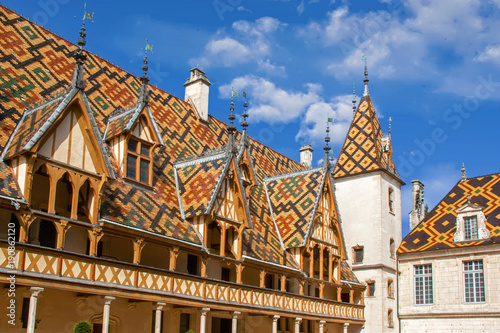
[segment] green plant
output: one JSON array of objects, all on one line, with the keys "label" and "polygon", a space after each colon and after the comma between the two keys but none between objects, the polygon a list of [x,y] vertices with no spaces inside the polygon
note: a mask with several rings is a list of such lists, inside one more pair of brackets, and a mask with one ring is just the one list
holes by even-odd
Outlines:
[{"label": "green plant", "polygon": [[190,329],[185,333],[196,333],[191,329]]},{"label": "green plant", "polygon": [[83,320],[75,324],[73,331],[75,333],[92,333],[93,331],[91,324],[88,322]]}]

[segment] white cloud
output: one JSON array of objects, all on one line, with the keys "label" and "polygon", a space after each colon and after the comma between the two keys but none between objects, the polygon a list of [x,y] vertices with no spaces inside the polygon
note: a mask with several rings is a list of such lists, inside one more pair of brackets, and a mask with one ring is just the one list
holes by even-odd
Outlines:
[{"label": "white cloud", "polygon": [[318,102],[310,105],[306,112],[299,131],[295,137],[296,141],[302,140],[302,141],[313,144],[323,141],[326,133],[326,122],[328,118],[333,118],[333,123],[330,128],[330,136],[333,143],[343,143],[348,129],[352,119],[352,106],[351,101],[352,95],[341,95],[333,98],[329,103],[325,102]]},{"label": "white cloud", "polygon": [[231,83],[224,85],[219,88],[219,92],[221,96],[229,96],[231,89],[242,90],[247,89],[249,98],[249,121],[253,123],[263,122],[274,123],[286,123],[294,120],[300,117],[307,109],[310,105],[323,101],[319,94],[322,89],[322,85],[309,83],[305,85],[305,91],[290,91],[277,87],[274,83],[263,78],[252,75],[234,78]]},{"label": "white cloud", "polygon": [[474,61],[481,62],[499,62],[500,60],[500,45],[489,45],[485,47],[485,48],[481,53],[474,58]]},{"label": "white cloud", "polygon": [[222,67],[232,67],[240,64],[251,63],[257,64],[257,68],[269,74],[273,74],[284,75],[284,67],[273,63],[269,58],[271,56],[274,45],[273,34],[278,30],[287,25],[274,18],[270,17],[263,17],[252,22],[243,20],[237,21],[232,24],[232,30],[228,33],[223,30],[218,31],[216,35],[206,44],[205,49],[202,56],[190,60],[191,65],[199,64],[205,68],[221,66]]}]

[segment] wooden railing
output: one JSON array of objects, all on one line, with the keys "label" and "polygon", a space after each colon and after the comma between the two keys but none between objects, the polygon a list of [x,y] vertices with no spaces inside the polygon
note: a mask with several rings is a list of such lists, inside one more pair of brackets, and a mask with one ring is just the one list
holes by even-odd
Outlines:
[{"label": "wooden railing", "polygon": [[[109,282],[118,286],[127,286],[172,293],[178,296],[187,296],[191,299],[197,299],[208,302],[213,301],[235,305],[263,308],[267,310],[288,311],[298,311],[308,314],[333,317],[362,322],[364,321],[364,305],[346,303],[244,285],[215,280],[186,274],[147,267],[77,254],[20,243],[16,243],[14,259],[9,258],[8,244],[0,241],[0,272],[15,269],[17,274],[21,275],[25,272],[45,274],[47,278],[53,276],[93,281],[109,286]],[[9,266],[13,263],[14,267]]]}]

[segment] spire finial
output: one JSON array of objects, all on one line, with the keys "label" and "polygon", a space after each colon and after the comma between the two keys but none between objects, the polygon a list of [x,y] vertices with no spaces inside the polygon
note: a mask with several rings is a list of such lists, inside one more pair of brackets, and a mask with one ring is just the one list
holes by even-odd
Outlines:
[{"label": "spire finial", "polygon": [[367,61],[366,55],[363,55],[363,59],[365,64],[364,65],[364,77],[365,75],[364,82],[364,92],[363,96],[367,96],[369,95],[368,86],[369,79],[368,78]]},{"label": "spire finial", "polygon": [[461,181],[465,181],[467,179],[466,174],[466,169],[464,163],[462,164],[461,173]]},{"label": "spire finial", "polygon": [[355,83],[353,83],[353,96],[352,103],[353,115],[355,114],[356,110],[356,96],[355,87]]},{"label": "spire finial", "polygon": [[148,64],[147,51],[153,52],[153,46],[148,43],[148,38],[146,38],[146,44],[144,52],[143,65],[142,67],[143,73],[142,77],[140,79],[141,83],[141,91],[140,98],[143,98],[147,103],[149,95],[148,93],[147,86],[147,85],[149,81],[149,77],[147,75],[148,67],[149,69]]},{"label": "spire finial", "polygon": [[327,124],[325,142],[325,148],[324,146],[325,153],[324,162],[324,166],[327,167],[329,166],[329,155],[330,149],[331,149],[329,145],[330,139],[329,133],[330,131],[329,127],[330,123],[333,123],[333,119],[332,118],[328,118],[327,120]]},{"label": "spire finial", "polygon": [[73,80],[73,85],[80,89],[84,89],[83,68],[84,61],[86,60],[86,55],[83,48],[86,44],[86,35],[85,20],[89,20],[93,22],[93,12],[86,12],[86,2],[84,5],[84,15],[82,19],[82,26],[80,29],[78,43],[79,48],[75,51],[74,57],[77,63],[76,68],[75,74]]},{"label": "spire finial", "polygon": [[233,99],[234,97],[238,97],[238,91],[236,91],[232,90],[231,95],[230,111],[230,115],[228,117],[229,121],[230,119],[230,124],[227,128],[229,138],[228,147],[228,148],[230,152],[234,152],[235,148],[234,143],[234,133],[236,130],[233,123],[235,118],[234,111],[234,104]]},{"label": "spire finial", "polygon": [[391,131],[392,117],[389,117],[389,121],[388,132],[388,137],[390,141],[391,138]]},{"label": "spire finial", "polygon": [[248,125],[249,125],[247,121],[248,116],[247,109],[248,104],[247,103],[247,96],[246,91],[243,91],[244,102],[243,107],[244,105],[244,112],[242,116],[243,116],[243,121],[241,124],[241,125],[243,128],[243,132],[246,133]]}]

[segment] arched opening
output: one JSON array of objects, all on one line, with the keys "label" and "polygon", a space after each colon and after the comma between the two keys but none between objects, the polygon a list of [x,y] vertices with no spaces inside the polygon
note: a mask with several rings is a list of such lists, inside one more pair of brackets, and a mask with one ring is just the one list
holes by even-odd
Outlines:
[{"label": "arched opening", "polygon": [[6,210],[0,210],[0,221],[5,221],[2,223],[0,223],[0,239],[9,240],[13,239],[9,237],[14,237],[15,241],[19,241],[19,235],[20,225],[17,218],[14,213],[12,213]]},{"label": "arched opening", "polygon": [[316,245],[313,249],[313,268],[314,266],[313,273],[313,278],[315,278],[319,279],[320,277],[320,269],[322,269],[320,266],[320,261],[321,251],[318,245]]},{"label": "arched opening", "polygon": [[55,214],[57,215],[69,218],[71,217],[72,204],[73,192],[73,187],[68,173],[65,173],[58,181],[56,187]]},{"label": "arched opening", "polygon": [[225,256],[227,257],[236,258],[238,255],[238,234],[235,228],[231,226],[226,230],[225,245]]},{"label": "arched opening", "polygon": [[87,230],[83,227],[75,225],[72,225],[68,230],[65,235],[64,249],[71,252],[82,254],[89,254],[89,249],[90,243]]},{"label": "arched opening", "polygon": [[390,252],[390,258],[395,259],[395,242],[393,238],[392,239],[391,237],[389,246]]},{"label": "arched opening", "polygon": [[329,280],[329,264],[330,258],[329,249],[325,248],[322,252],[323,252],[323,280]]},{"label": "arched opening", "polygon": [[87,179],[84,183],[80,188],[78,196],[77,216],[78,220],[88,222],[92,222],[92,215],[94,204],[94,191],[90,185],[90,181]]},{"label": "arched opening", "polygon": [[44,220],[38,220],[38,219],[31,224],[28,231],[28,243],[31,244],[43,246],[43,247],[56,248],[57,242],[57,231],[52,221]]},{"label": "arched opening", "polygon": [[104,235],[99,243],[97,256],[102,258],[125,262],[133,263],[134,253],[133,245],[132,240],[124,238],[108,235]]},{"label": "arched opening", "polygon": [[210,251],[211,253],[219,255],[220,253],[220,249],[222,233],[220,227],[216,221],[212,221],[208,226],[207,231],[207,247]]},{"label": "arched opening", "polygon": [[311,260],[309,251],[306,250],[308,249],[304,249],[303,254],[303,266],[302,268],[305,273],[309,276],[310,276],[310,266]]},{"label": "arched opening", "polygon": [[163,269],[169,269],[169,249],[165,246],[158,245],[153,243],[146,243],[142,250],[141,255],[140,263],[141,265],[153,267]]},{"label": "arched opening", "polygon": [[31,209],[38,210],[46,212],[48,211],[48,207],[50,188],[50,180],[47,169],[46,165],[41,165],[33,175],[33,180],[31,196]]}]

